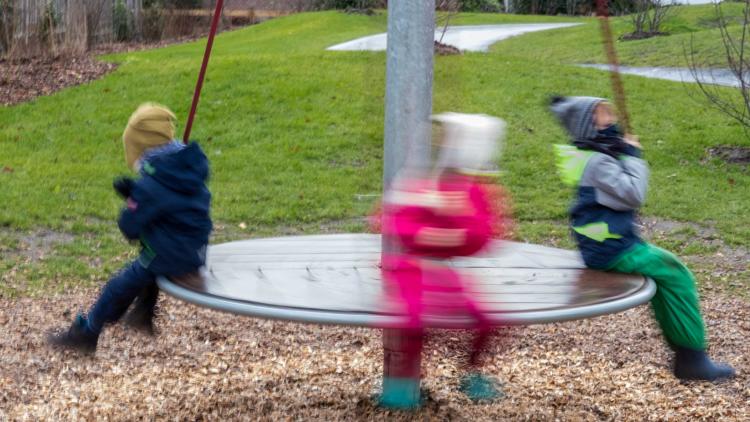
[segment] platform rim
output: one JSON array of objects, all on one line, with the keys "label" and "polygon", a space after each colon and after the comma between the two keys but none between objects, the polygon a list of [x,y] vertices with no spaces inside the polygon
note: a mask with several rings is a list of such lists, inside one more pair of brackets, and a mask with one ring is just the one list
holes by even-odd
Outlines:
[{"label": "platform rim", "polygon": [[[383,313],[347,311],[339,311],[309,308],[296,308],[285,306],[253,303],[198,292],[179,285],[160,275],[157,280],[160,289],[171,296],[192,304],[224,312],[252,317],[302,323],[355,326],[371,328],[398,327],[406,323],[406,316]],[[493,324],[500,326],[513,326],[552,323],[591,318],[621,312],[646,303],[653,297],[656,291],[656,286],[652,279],[644,277],[645,281],[641,287],[630,295],[608,301],[571,308],[512,312],[492,312],[487,315]],[[432,328],[470,328],[473,322],[468,318],[445,318],[429,317],[425,319],[425,326]]]}]

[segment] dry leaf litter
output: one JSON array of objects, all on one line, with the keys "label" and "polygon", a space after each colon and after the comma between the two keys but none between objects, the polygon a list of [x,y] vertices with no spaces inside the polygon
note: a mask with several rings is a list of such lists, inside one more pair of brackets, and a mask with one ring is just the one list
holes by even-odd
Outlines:
[{"label": "dry leaf litter", "polygon": [[67,325],[75,313],[94,299],[96,292],[87,289],[45,299],[32,298],[0,299],[0,420],[289,420],[414,420],[750,420],[750,358],[748,351],[750,328],[750,303],[714,292],[704,298],[703,306],[711,337],[712,355],[735,366],[740,373],[736,379],[717,385],[706,383],[682,383],[672,377],[668,364],[668,354],[646,305],[620,314],[581,321],[500,330],[486,361],[486,370],[503,382],[506,398],[490,404],[473,404],[456,390],[469,336],[462,331],[430,331],[423,365],[425,406],[415,414],[378,409],[372,399],[379,387],[383,369],[380,331],[357,328],[307,325],[254,319],[204,309],[164,297],[158,323],[160,334],[152,339],[116,325],[104,331],[96,358],[83,358],[45,346],[45,331]]}]

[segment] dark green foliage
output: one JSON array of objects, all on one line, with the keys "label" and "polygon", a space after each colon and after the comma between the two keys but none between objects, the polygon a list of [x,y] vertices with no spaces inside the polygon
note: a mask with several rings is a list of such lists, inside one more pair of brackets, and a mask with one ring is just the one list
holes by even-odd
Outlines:
[{"label": "dark green foliage", "polygon": [[0,55],[4,54],[10,48],[10,44],[12,31],[13,1],[9,0],[0,0]]},{"label": "dark green foliage", "polygon": [[317,5],[317,9],[354,9],[359,10],[377,8],[381,8],[386,6],[386,2],[382,0],[318,0]]},{"label": "dark green foliage", "polygon": [[158,9],[166,8],[187,9],[198,8],[202,7],[202,0],[143,0],[142,4],[144,9],[153,8],[160,8]]},{"label": "dark green foliage", "polygon": [[[537,14],[556,15],[560,14],[571,15],[589,15],[596,12],[596,2],[591,0],[511,0],[511,8],[513,13],[528,14]],[[635,5],[638,0],[610,0],[608,6],[608,13],[611,15],[621,15],[631,13],[636,9]]]},{"label": "dark green foliage", "polygon": [[113,24],[114,36],[117,41],[126,41],[132,39],[133,35],[133,19],[132,12],[128,9],[123,0],[117,0],[113,12]]},{"label": "dark green foliage", "polygon": [[498,0],[460,0],[460,10],[467,12],[498,12],[502,9]]},{"label": "dark green foliage", "polygon": [[163,2],[166,8],[189,9],[200,8],[202,4],[201,0],[164,0]]}]

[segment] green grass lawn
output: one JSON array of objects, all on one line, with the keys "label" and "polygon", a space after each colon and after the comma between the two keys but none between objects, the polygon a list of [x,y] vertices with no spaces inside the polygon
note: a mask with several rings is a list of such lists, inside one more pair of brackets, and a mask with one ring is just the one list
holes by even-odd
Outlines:
[{"label": "green grass lawn", "polygon": [[[213,217],[218,224],[217,240],[298,232],[367,230],[363,219],[373,207],[381,186],[385,54],[325,51],[326,46],[385,30],[386,15],[365,16],[326,12],[289,16],[218,36],[193,135],[201,144],[212,162]],[[102,281],[135,252],[119,236],[114,222],[121,202],[111,189],[111,178],[126,173],[120,135],[130,113],[143,101],[156,101],[172,107],[181,119],[185,118],[205,42],[198,42],[104,58],[121,64],[117,71],[101,80],[16,106],[0,108],[0,168],[13,169],[0,174],[0,273],[4,273],[0,293],[35,292]],[[551,93],[611,96],[607,73],[569,66],[573,63],[603,62],[596,19],[582,18],[462,14],[455,24],[564,21],[583,23],[577,27],[525,35],[493,46],[491,53],[437,57],[434,111],[482,112],[502,116],[510,125],[502,163],[505,183],[512,193],[521,240],[570,245],[564,224],[570,193],[557,179],[550,145],[565,141],[563,133],[546,110],[545,101]],[[709,108],[681,84],[625,76],[633,121],[653,169],[649,200],[643,215],[715,226],[721,239],[732,246],[750,246],[750,178],[746,169],[706,158],[705,149],[718,144],[750,145],[739,125]],[[617,42],[624,64],[682,64],[681,43],[692,34],[708,46],[719,35],[711,28],[711,7],[681,7],[667,25],[674,35],[641,41]],[[28,234],[66,233],[72,239],[55,243],[44,257],[19,263],[18,246]],[[629,30],[626,19],[614,23],[618,34]],[[727,5],[736,14],[737,5]]]},{"label": "green grass lawn", "polygon": [[[634,30],[629,16],[612,19],[613,32],[616,38],[616,47],[619,59],[624,65],[639,66],[660,66],[685,67],[689,65],[687,54],[693,47],[700,67],[726,67],[726,60],[720,34],[717,28],[717,16],[713,5],[675,6],[661,29],[671,35],[640,40],[624,41],[619,38]],[[587,63],[607,63],[602,45],[599,22],[594,18],[575,20],[586,24],[572,30],[534,33],[494,45],[493,52],[504,56],[535,59],[566,64]],[[744,3],[725,3],[720,7],[732,34],[739,35],[741,31],[741,19],[744,7]],[[562,20],[573,21],[569,17]]]}]

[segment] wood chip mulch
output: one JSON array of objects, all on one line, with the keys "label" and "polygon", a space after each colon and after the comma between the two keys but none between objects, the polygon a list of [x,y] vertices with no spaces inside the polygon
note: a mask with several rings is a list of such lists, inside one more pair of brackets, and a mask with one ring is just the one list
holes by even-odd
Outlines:
[{"label": "wood chip mulch", "polygon": [[307,325],[253,319],[210,311],[167,298],[162,301],[158,338],[149,338],[118,325],[105,330],[95,359],[49,349],[44,342],[46,330],[67,325],[75,312],[91,303],[96,291],[82,291],[49,298],[0,299],[0,420],[230,420],[350,420],[354,418],[384,420],[432,419],[439,420],[750,420],[750,303],[718,293],[706,293],[703,304],[714,358],[733,364],[740,376],[720,384],[678,382],[670,373],[668,353],[646,306],[615,315],[582,321],[498,330],[498,338],[487,357],[486,370],[503,382],[506,398],[490,404],[473,404],[457,391],[459,369],[466,355],[467,333],[455,331],[431,331],[423,365],[426,403],[417,413],[391,412],[377,408],[371,399],[379,387],[382,371],[381,337],[377,330]]},{"label": "wood chip mulch", "polygon": [[28,101],[39,96],[48,95],[67,87],[83,84],[99,78],[115,69],[115,64],[102,62],[90,57],[78,57],[39,58],[15,62],[0,60],[0,105],[6,106]]}]

